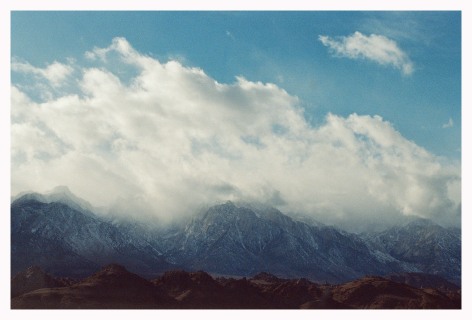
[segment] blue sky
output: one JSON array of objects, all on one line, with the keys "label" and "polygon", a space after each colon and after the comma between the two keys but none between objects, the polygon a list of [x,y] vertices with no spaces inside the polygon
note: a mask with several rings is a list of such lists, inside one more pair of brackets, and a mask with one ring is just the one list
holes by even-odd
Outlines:
[{"label": "blue sky", "polygon": [[[178,59],[186,65],[201,68],[211,77],[222,83],[232,83],[239,74],[249,80],[275,83],[291,94],[299,97],[307,118],[315,125],[321,123],[328,112],[344,116],[354,113],[381,116],[395,126],[404,136],[437,155],[460,160],[461,135],[461,12],[255,12],[72,12],[13,12],[11,18],[11,56],[26,61],[36,66],[44,66],[54,61],[65,62],[67,58],[83,59],[83,53],[94,47],[105,47],[115,37],[124,37],[139,51],[163,61]],[[321,34],[333,38],[350,36],[357,31],[367,36],[373,34],[384,36],[393,41],[409,58],[414,67],[412,74],[404,75],[399,69],[364,58],[351,59],[334,54],[318,40]],[[13,73],[13,82],[22,80]]]},{"label": "blue sky", "polygon": [[193,212],[202,205],[229,200],[263,202],[284,211],[310,215],[323,222],[351,227],[394,222],[411,215],[429,218],[445,225],[461,225],[461,12],[335,12],[76,12],[43,12],[14,11],[11,15],[11,183],[12,195],[27,190],[44,192],[62,184],[94,205],[108,207],[123,214],[154,215],[163,220]]}]

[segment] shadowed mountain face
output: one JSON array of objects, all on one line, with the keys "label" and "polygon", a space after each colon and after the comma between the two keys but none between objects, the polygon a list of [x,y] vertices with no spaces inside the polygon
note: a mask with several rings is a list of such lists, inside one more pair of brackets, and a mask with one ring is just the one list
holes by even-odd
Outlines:
[{"label": "shadowed mountain face", "polygon": [[459,229],[447,229],[435,224],[428,220],[419,219],[404,226],[390,228],[382,232],[364,235],[364,238],[370,247],[385,253],[398,260],[403,261],[415,269],[410,271],[426,273],[438,275],[460,285],[461,277],[461,234]]},{"label": "shadowed mountain face", "polygon": [[27,292],[33,291],[37,289],[58,287],[67,286],[64,282],[54,278],[44,272],[37,266],[34,266],[27,269],[26,271],[16,275],[12,280],[11,289],[11,296],[15,297]]},{"label": "shadowed mountain face", "polygon": [[337,286],[332,289],[333,299],[343,304],[353,308],[368,309],[451,309],[460,308],[460,298],[455,300],[451,299],[445,294],[437,290],[432,289],[428,290],[423,290],[412,287],[383,278],[379,277],[367,277]]},{"label": "shadowed mountain face", "polygon": [[11,205],[12,275],[32,265],[38,265],[48,272],[57,276],[82,277],[98,270],[99,266],[111,263],[118,263],[145,278],[151,278],[171,269],[202,270],[215,274],[248,277],[264,271],[286,278],[306,278],[314,281],[340,283],[359,278],[369,274],[384,276],[393,273],[426,273],[439,275],[460,285],[461,258],[460,230],[447,229],[427,221],[419,220],[404,226],[395,227],[382,232],[358,235],[320,224],[297,221],[273,208],[253,205],[236,205],[230,202],[214,206],[190,219],[170,228],[151,229],[134,221],[110,221],[91,212],[92,208],[83,200],[77,198],[62,187],[57,191],[65,194],[50,194],[43,196],[36,194],[26,194],[16,199]]},{"label": "shadowed mountain face", "polygon": [[173,306],[173,299],[167,295],[162,293],[148,281],[134,274],[127,271],[124,267],[117,265],[109,265],[93,275],[71,286],[55,288],[46,288],[33,291],[12,299],[12,309],[84,309],[104,309],[111,308],[115,309],[166,308]]},{"label": "shadowed mountain face", "polygon": [[122,232],[115,226],[87,212],[79,211],[61,202],[42,203],[26,195],[13,203],[11,210],[12,218],[11,222],[12,242],[11,248],[12,258],[12,274],[35,264],[56,275],[63,275],[75,277],[83,276],[99,269],[99,266],[117,261],[126,265],[134,271],[145,274],[151,270],[157,273],[168,265],[159,253],[147,242]]},{"label": "shadowed mountain face", "polygon": [[430,274],[420,273],[402,273],[398,274],[393,274],[386,277],[388,279],[400,283],[404,283],[416,288],[435,288],[441,291],[446,292],[450,292],[459,291],[460,287],[455,284],[450,282],[439,276]]},{"label": "shadowed mountain face", "polygon": [[348,234],[331,227],[318,227],[295,221],[273,208],[258,210],[235,206],[232,202],[210,208],[205,214],[196,217],[174,238],[173,245],[168,248],[166,256],[184,266],[194,269],[200,269],[222,274],[249,276],[264,270],[287,277],[308,277],[315,280],[341,281],[358,277],[366,273],[383,274],[392,272],[394,269],[378,260],[369,250],[360,238],[352,234]]},{"label": "shadowed mountain face", "polygon": [[[62,285],[59,281],[47,275],[53,282],[43,284],[43,288],[35,281],[35,277],[26,277],[33,272],[44,277],[44,273],[38,268],[30,269],[16,276],[26,280],[21,283],[21,288],[31,288],[31,291],[12,297],[11,305],[12,309],[148,309],[286,309],[309,308],[321,309],[374,308],[386,309],[399,308],[424,308],[439,309],[460,308],[460,295],[449,295],[434,289],[418,289],[380,277],[367,277],[340,285],[320,285],[305,279],[280,279],[267,273],[257,275],[251,279],[214,278],[204,272],[169,271],[162,276],[151,281],[146,280],[118,265],[108,265],[93,275],[72,285],[60,287],[45,287],[55,285]],[[19,292],[19,281],[12,281],[12,291]]]},{"label": "shadowed mountain face", "polygon": [[[200,309],[201,308],[233,308],[237,309],[272,308],[280,308],[281,306],[276,304],[265,295],[255,286],[245,279],[225,281],[218,281],[214,279],[206,273],[201,271],[188,273],[184,271],[173,271],[171,272],[166,272],[162,277],[152,281],[156,287],[167,293],[178,301],[178,306],[184,308]],[[281,305],[286,307],[286,304]]]}]

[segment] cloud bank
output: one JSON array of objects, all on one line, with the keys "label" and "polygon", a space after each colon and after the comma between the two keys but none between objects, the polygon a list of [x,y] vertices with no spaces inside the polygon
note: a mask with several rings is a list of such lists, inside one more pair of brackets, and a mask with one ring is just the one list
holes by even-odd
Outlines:
[{"label": "cloud bank", "polygon": [[[75,193],[97,206],[112,206],[135,216],[152,214],[164,219],[191,214],[201,205],[228,200],[258,201],[271,204],[286,212],[303,213],[328,223],[365,224],[374,220],[385,220],[411,215],[426,217],[442,223],[456,225],[460,224],[460,165],[446,163],[404,137],[388,122],[377,116],[352,114],[346,118],[329,113],[321,126],[315,128],[307,122],[296,98],[274,84],[249,81],[239,76],[233,84],[218,83],[201,69],[187,67],[176,61],[161,62],[138,52],[123,38],[115,38],[109,47],[94,49],[86,54],[94,66],[64,66],[75,70],[67,75],[76,77],[76,94],[65,93],[43,101],[35,101],[16,85],[11,87],[12,107],[12,194],[26,190],[45,191],[59,185],[67,185]],[[133,68],[136,74],[128,79],[121,79],[119,71]],[[27,69],[15,67],[15,72],[31,72]],[[32,67],[39,75],[48,70]],[[44,77],[44,81],[54,82],[58,78]],[[119,58],[110,61],[111,54]]]},{"label": "cloud bank", "polygon": [[71,66],[64,64],[55,61],[49,65],[45,68],[41,68],[35,67],[30,64],[26,62],[22,62],[14,60],[11,65],[12,70],[16,72],[27,74],[31,74],[40,79],[42,78],[48,81],[50,85],[54,87],[58,87],[62,85],[64,80],[72,73],[73,69]]},{"label": "cloud bank", "polygon": [[329,48],[334,55],[342,57],[346,57],[352,59],[365,59],[370,60],[382,65],[389,65],[400,70],[405,75],[411,75],[414,70],[413,64],[406,53],[398,47],[396,42],[384,36],[380,35],[372,34],[368,36],[356,31],[352,36],[332,38],[324,35],[320,35],[319,39],[323,45]]}]

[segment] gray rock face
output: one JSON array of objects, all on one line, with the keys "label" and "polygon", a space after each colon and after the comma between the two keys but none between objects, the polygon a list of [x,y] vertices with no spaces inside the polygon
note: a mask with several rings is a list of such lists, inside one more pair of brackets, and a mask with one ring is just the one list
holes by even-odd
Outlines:
[{"label": "gray rock face", "polygon": [[[51,274],[73,276],[88,274],[109,263],[118,263],[141,275],[149,277],[170,269],[204,270],[216,274],[240,276],[252,276],[260,272],[269,272],[280,277],[291,278],[305,277],[317,281],[342,282],[368,275],[385,275],[397,272],[422,272],[440,275],[449,280],[460,284],[461,254],[460,230],[447,229],[426,221],[417,221],[405,226],[392,228],[378,233],[358,235],[320,224],[310,224],[292,219],[273,208],[247,204],[237,205],[230,202],[212,207],[180,225],[152,230],[136,222],[114,222],[105,220],[87,210],[64,201],[52,202],[37,196],[24,195],[13,202],[11,207],[12,223],[12,275],[32,265],[38,265]],[[68,196],[68,201],[72,201],[73,196]]]},{"label": "gray rock face", "polygon": [[445,228],[435,224],[428,220],[423,219],[419,219],[404,226],[394,227],[381,232],[363,235],[364,239],[371,247],[390,255],[390,256],[411,266],[417,271],[441,276],[457,284],[460,284],[461,276],[461,233],[459,229],[455,228]]},{"label": "gray rock face", "polygon": [[165,260],[147,243],[123,233],[113,225],[89,214],[72,208],[65,204],[57,202],[44,203],[27,196],[15,200],[11,208],[11,222],[12,244],[11,248],[12,264],[12,275],[32,265],[38,265],[48,272],[56,275],[81,276],[96,271],[100,266],[114,262],[119,262],[126,265],[132,270],[139,273],[155,273],[158,269],[166,266]]},{"label": "gray rock face", "polygon": [[293,220],[275,209],[255,210],[243,207],[238,207],[231,203],[211,207],[204,215],[195,217],[176,238],[173,247],[164,254],[180,264],[196,269],[202,269],[211,272],[233,275],[250,276],[263,271],[286,277],[308,277],[315,280],[342,281],[359,277],[367,273],[384,274],[394,270],[373,255],[363,241],[355,235],[343,232],[331,227],[317,227]]}]

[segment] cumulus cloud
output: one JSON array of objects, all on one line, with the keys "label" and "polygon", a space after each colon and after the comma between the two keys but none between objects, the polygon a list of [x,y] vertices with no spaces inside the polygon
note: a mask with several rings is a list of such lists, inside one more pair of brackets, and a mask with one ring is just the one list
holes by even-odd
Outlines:
[{"label": "cumulus cloud", "polygon": [[329,48],[336,56],[345,57],[352,59],[366,59],[371,60],[382,65],[390,65],[400,70],[405,75],[411,75],[414,70],[413,64],[407,54],[399,48],[396,42],[384,36],[375,34],[365,35],[356,31],[355,33],[349,36],[345,36],[333,38],[320,34],[319,39],[323,45]]},{"label": "cumulus cloud", "polygon": [[60,63],[55,61],[44,68],[35,67],[30,64],[26,62],[22,62],[15,60],[11,63],[11,67],[13,71],[27,74],[32,74],[36,76],[47,80],[52,87],[57,87],[61,86],[66,79],[73,71],[73,67],[69,65]]},{"label": "cumulus cloud", "polygon": [[[86,55],[102,64],[97,67],[83,67],[76,73],[80,94],[67,94],[42,102],[35,101],[17,86],[12,86],[12,193],[28,190],[47,191],[58,185],[68,185],[73,192],[98,206],[120,207],[119,203],[125,203],[129,212],[155,215],[165,219],[193,213],[201,205],[228,200],[256,201],[269,203],[286,212],[303,213],[329,223],[361,224],[372,220],[411,215],[417,215],[450,224],[459,224],[458,209],[460,205],[460,165],[441,162],[438,158],[405,138],[388,122],[377,116],[353,114],[347,117],[329,114],[322,125],[314,127],[307,122],[296,98],[274,84],[249,81],[238,76],[233,84],[218,83],[201,69],[187,67],[176,61],[162,62],[138,52],[123,38],[116,38],[108,48],[95,48]],[[118,56],[124,68],[134,67],[137,75],[125,83],[104,63],[111,54]]]}]

